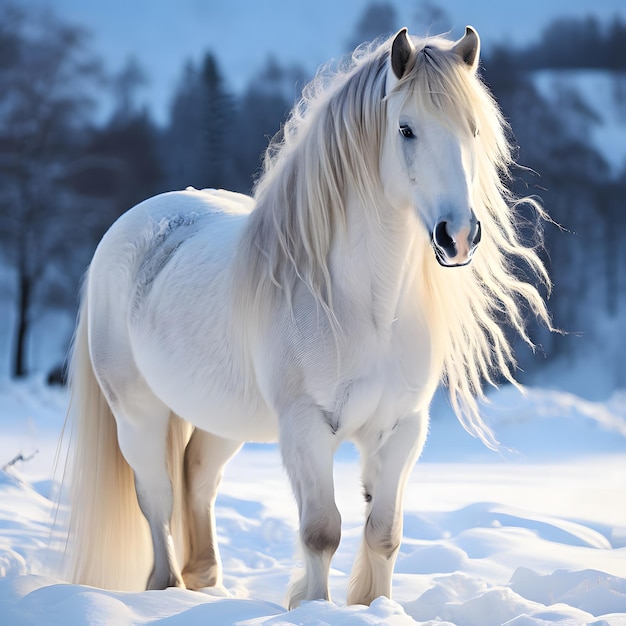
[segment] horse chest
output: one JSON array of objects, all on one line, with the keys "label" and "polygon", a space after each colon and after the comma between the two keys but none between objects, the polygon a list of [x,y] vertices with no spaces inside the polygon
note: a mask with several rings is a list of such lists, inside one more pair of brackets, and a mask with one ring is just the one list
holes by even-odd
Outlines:
[{"label": "horse chest", "polygon": [[326,417],[332,429],[346,437],[350,437],[360,430],[375,431],[378,436],[391,431],[396,423],[405,416],[427,406],[434,390],[435,385],[431,363],[431,355],[429,337],[423,326],[414,320],[397,320],[389,334],[383,341],[377,333],[359,338],[359,358],[355,358],[351,370],[344,373],[336,388],[332,402],[326,408]]}]

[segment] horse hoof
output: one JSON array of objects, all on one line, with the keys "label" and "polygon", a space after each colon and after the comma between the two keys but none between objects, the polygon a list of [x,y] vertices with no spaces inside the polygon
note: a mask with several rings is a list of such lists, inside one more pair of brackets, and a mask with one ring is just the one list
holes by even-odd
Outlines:
[{"label": "horse hoof", "polygon": [[187,589],[196,591],[211,587],[215,587],[218,581],[217,571],[215,571],[216,568],[213,567],[204,569],[183,571],[183,577],[184,583]]}]

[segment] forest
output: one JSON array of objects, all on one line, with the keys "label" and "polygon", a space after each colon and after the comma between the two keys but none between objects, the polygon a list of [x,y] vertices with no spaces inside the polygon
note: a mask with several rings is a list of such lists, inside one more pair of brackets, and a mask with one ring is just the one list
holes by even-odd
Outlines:
[{"label": "forest", "polygon": [[[138,103],[137,92],[147,76],[132,58],[121,72],[112,75],[93,51],[89,33],[50,14],[29,10],[13,0],[0,0],[0,262],[10,270],[14,286],[0,293],[0,298],[9,299],[15,311],[9,354],[11,376],[22,377],[30,372],[27,347],[33,325],[47,309],[76,310],[79,280],[102,234],[120,214],[149,195],[186,187],[221,187],[250,194],[270,137],[277,133],[309,75],[286,59],[269,58],[242,92],[232,92],[221,71],[218,59],[211,50],[181,67],[179,84],[172,86],[171,108],[166,122],[157,125],[148,108]],[[510,183],[518,195],[539,197],[553,221],[544,222],[544,253],[555,286],[549,302],[555,325],[568,333],[563,335],[533,330],[541,358],[520,352],[520,365],[527,373],[553,359],[579,359],[590,344],[614,360],[615,385],[626,386],[626,359],[614,338],[626,335],[626,254],[618,235],[626,225],[626,162],[616,167],[591,143],[591,130],[602,121],[570,83],[556,84],[550,99],[537,87],[537,76],[543,72],[595,71],[609,74],[626,125],[626,21],[617,16],[606,24],[594,18],[562,18],[551,23],[524,49],[495,45],[484,53],[480,70],[511,126],[518,164]],[[346,53],[360,43],[399,29],[393,6],[379,2],[368,6],[346,38]],[[114,104],[104,119],[96,113],[103,94]]]}]

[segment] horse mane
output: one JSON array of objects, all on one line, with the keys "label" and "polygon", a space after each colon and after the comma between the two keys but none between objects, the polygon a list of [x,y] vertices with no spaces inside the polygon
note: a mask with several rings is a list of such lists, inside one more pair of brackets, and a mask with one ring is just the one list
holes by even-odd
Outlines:
[{"label": "horse mane", "polygon": [[517,364],[501,323],[509,324],[529,346],[534,347],[526,331],[525,308],[529,309],[552,330],[552,326],[543,298],[530,280],[550,289],[550,280],[536,249],[540,242],[524,243],[519,206],[524,203],[533,207],[538,222],[548,216],[533,198],[516,198],[508,187],[513,160],[509,127],[481,78],[462,65],[453,49],[454,42],[436,36],[414,41],[418,51],[414,64],[397,84],[393,94],[385,94],[387,64],[392,38],[357,50],[347,64],[334,71],[321,71],[306,88],[278,137],[271,142],[254,193],[256,205],[243,236],[235,276],[238,299],[235,315],[257,315],[271,302],[284,297],[291,305],[292,291],[298,279],[306,285],[334,328],[331,275],[327,263],[335,231],[345,226],[345,191],[348,186],[361,196],[362,206],[381,213],[387,205],[381,190],[379,158],[385,131],[386,107],[391,105],[391,95],[418,99],[418,105],[431,111],[468,141],[474,142],[476,182],[472,206],[482,224],[483,236],[478,253],[467,267],[449,269],[438,266],[426,232],[412,251],[409,261],[418,265],[419,287],[433,341],[433,365],[440,368],[456,415],[467,430],[491,447],[498,445],[492,433],[480,417],[477,399],[484,399],[483,382],[495,384],[501,377],[516,385],[514,374]]},{"label": "horse mane", "polygon": [[253,288],[269,282],[280,289],[290,301],[295,280],[302,280],[334,326],[332,287],[327,260],[334,233],[345,225],[345,192],[348,181],[352,181],[365,206],[379,206],[379,158],[384,130],[384,105],[387,51],[391,48],[389,42],[374,49],[366,48],[356,51],[349,62],[334,72],[329,67],[321,69],[313,80],[304,88],[301,100],[295,105],[281,131],[273,138],[265,154],[263,171],[255,186],[254,195],[257,204],[251,216],[245,244],[246,263]]}]

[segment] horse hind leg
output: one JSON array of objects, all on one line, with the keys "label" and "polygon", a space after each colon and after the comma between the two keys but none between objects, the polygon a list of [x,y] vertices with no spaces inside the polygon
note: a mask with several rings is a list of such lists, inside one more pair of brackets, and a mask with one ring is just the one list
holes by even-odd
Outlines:
[{"label": "horse hind leg", "polygon": [[121,377],[119,368],[115,376],[99,376],[100,380],[107,378],[103,388],[108,390],[109,402],[117,424],[118,440],[121,452],[134,473],[136,494],[140,508],[149,525],[153,550],[153,566],[146,585],[146,589],[163,589],[169,587],[185,587],[177,560],[170,528],[173,506],[173,492],[167,465],[168,444],[169,408],[156,398],[134,366]]},{"label": "horse hind leg", "polygon": [[217,542],[214,509],[217,490],[221,481],[224,466],[241,447],[241,443],[216,436],[196,428],[186,448],[184,461],[185,483],[186,517],[188,536],[187,550],[188,554],[182,575],[186,588],[195,590],[222,584],[222,572]]}]

